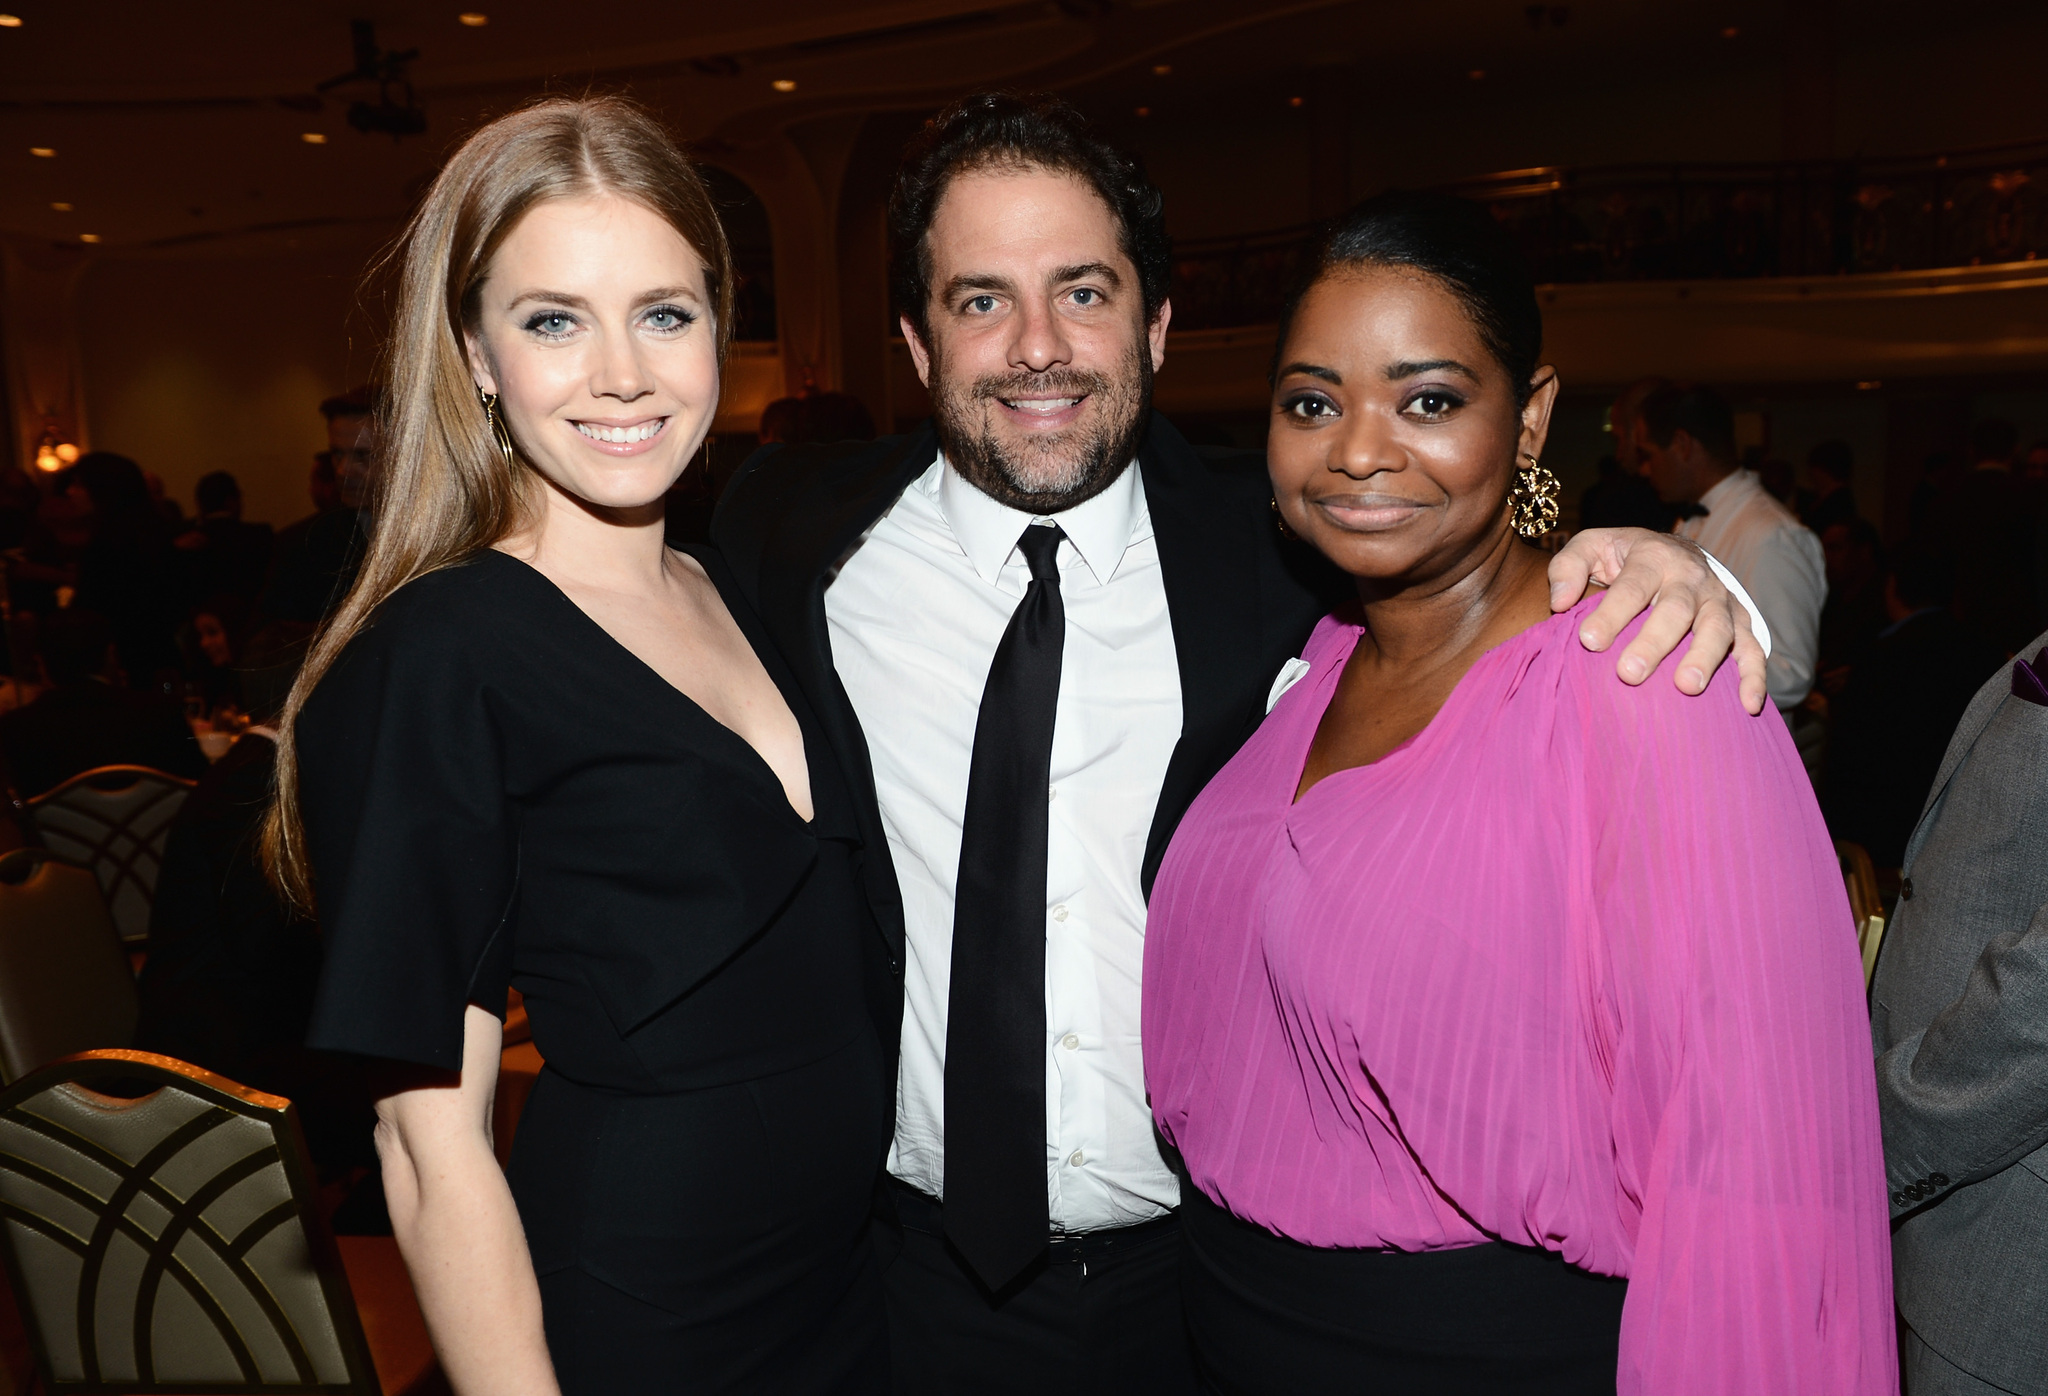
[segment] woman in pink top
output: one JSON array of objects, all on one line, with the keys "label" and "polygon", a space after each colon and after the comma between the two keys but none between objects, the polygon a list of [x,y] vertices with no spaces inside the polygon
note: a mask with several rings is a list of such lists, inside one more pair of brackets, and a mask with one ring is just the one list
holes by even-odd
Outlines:
[{"label": "woman in pink top", "polygon": [[1360,207],[1334,234],[1282,327],[1269,458],[1281,523],[1358,579],[1359,606],[1324,620],[1267,722],[1194,804],[1169,849],[1151,901],[1143,1005],[1144,1052],[1157,1124],[1183,1160],[1189,1321],[1209,1389],[1230,1392],[1878,1393],[1896,1391],[1886,1201],[1859,956],[1829,840],[1783,723],[1746,714],[1728,672],[1696,703],[1661,681],[1631,690],[1573,635],[1586,608],[1551,616],[1542,553],[1517,536],[1542,506],[1516,479],[1541,453],[1558,380],[1539,360],[1541,314],[1512,244],[1476,206],[1433,196],[1388,195]]}]

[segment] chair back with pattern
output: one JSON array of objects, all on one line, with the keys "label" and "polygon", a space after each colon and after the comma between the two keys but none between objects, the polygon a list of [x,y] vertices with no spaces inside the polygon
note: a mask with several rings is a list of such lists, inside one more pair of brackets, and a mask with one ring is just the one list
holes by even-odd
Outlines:
[{"label": "chair back with pattern", "polygon": [[195,783],[149,767],[116,765],[89,770],[26,802],[40,844],[94,869],[123,942],[133,944],[145,941],[165,842],[173,820]]},{"label": "chair back with pattern", "polygon": [[1877,957],[1885,932],[1886,920],[1873,862],[1862,845],[1853,842],[1836,841],[1834,845],[1850,903],[1862,958],[1867,991],[1873,976]]},{"label": "chair back with pattern", "polygon": [[93,873],[41,849],[18,849],[0,857],[0,1084],[8,1083],[55,1059],[91,1049],[127,1047],[132,1041],[140,1010],[135,979]]},{"label": "chair back with pattern", "polygon": [[0,1092],[0,1242],[47,1393],[253,1392],[377,1396],[379,1384],[335,1243],[318,1216],[310,1167],[292,1105],[173,1059],[132,1051],[95,1051],[54,1063]]}]

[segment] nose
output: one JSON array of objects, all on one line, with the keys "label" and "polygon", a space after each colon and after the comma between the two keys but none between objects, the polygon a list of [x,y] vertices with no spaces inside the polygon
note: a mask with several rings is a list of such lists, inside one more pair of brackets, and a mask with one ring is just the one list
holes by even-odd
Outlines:
[{"label": "nose", "polygon": [[653,377],[641,360],[640,347],[634,335],[628,334],[603,334],[597,337],[597,356],[590,385],[593,396],[615,398],[624,404],[654,391]]},{"label": "nose", "polygon": [[1036,373],[1071,363],[1072,349],[1062,321],[1051,304],[1035,299],[1025,299],[1012,319],[1013,333],[1008,349],[1008,360],[1013,367]]},{"label": "nose", "polygon": [[1363,480],[1377,473],[1405,469],[1408,454],[1400,447],[1394,427],[1382,414],[1368,410],[1349,413],[1325,438],[1327,443],[1326,468],[1333,473],[1341,473],[1352,479]]}]

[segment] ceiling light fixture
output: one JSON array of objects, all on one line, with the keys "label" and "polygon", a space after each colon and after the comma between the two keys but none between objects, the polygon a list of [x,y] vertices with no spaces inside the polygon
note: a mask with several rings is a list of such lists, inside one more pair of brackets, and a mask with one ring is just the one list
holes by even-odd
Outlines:
[{"label": "ceiling light fixture", "polygon": [[316,132],[303,132],[300,137],[302,142],[313,145],[325,145],[329,139],[324,133]]},{"label": "ceiling light fixture", "polygon": [[101,242],[101,236],[95,233],[83,233],[79,235],[79,240],[83,243],[94,244]]},{"label": "ceiling light fixture", "polygon": [[39,158],[54,158],[56,154],[55,148],[38,146],[30,148],[30,155]]},{"label": "ceiling light fixture", "polygon": [[57,201],[59,202],[52,202],[50,206],[54,211],[63,212],[72,212],[75,206],[69,202]]},{"label": "ceiling light fixture", "polygon": [[460,24],[466,27],[482,27],[488,24],[488,15],[481,12],[462,12],[457,17]]},{"label": "ceiling light fixture", "polygon": [[21,28],[24,22],[21,17],[11,14],[0,14],[0,28]]},{"label": "ceiling light fixture", "polygon": [[1152,65],[1152,70],[1153,75],[1163,77],[1171,74],[1173,70],[1171,64],[1163,63]]},{"label": "ceiling light fixture", "polygon": [[795,91],[798,85],[794,79],[783,78],[773,80],[770,85],[776,92],[787,93]]}]

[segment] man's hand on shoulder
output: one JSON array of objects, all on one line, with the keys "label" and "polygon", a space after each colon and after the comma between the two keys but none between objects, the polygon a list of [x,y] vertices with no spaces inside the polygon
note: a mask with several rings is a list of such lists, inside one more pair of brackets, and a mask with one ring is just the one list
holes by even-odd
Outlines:
[{"label": "man's hand on shoulder", "polygon": [[1553,612],[1569,610],[1595,582],[1608,588],[1605,597],[1581,627],[1580,640],[1590,651],[1604,651],[1630,622],[1647,609],[1652,614],[1616,663],[1618,676],[1629,685],[1641,684],[1689,633],[1693,638],[1675,673],[1675,683],[1682,692],[1696,695],[1704,691],[1718,665],[1732,652],[1740,674],[1742,703],[1754,716],[1766,702],[1765,653],[1753,632],[1747,608],[1712,571],[1701,548],[1688,540],[1635,528],[1581,530],[1552,560],[1548,568]]}]

